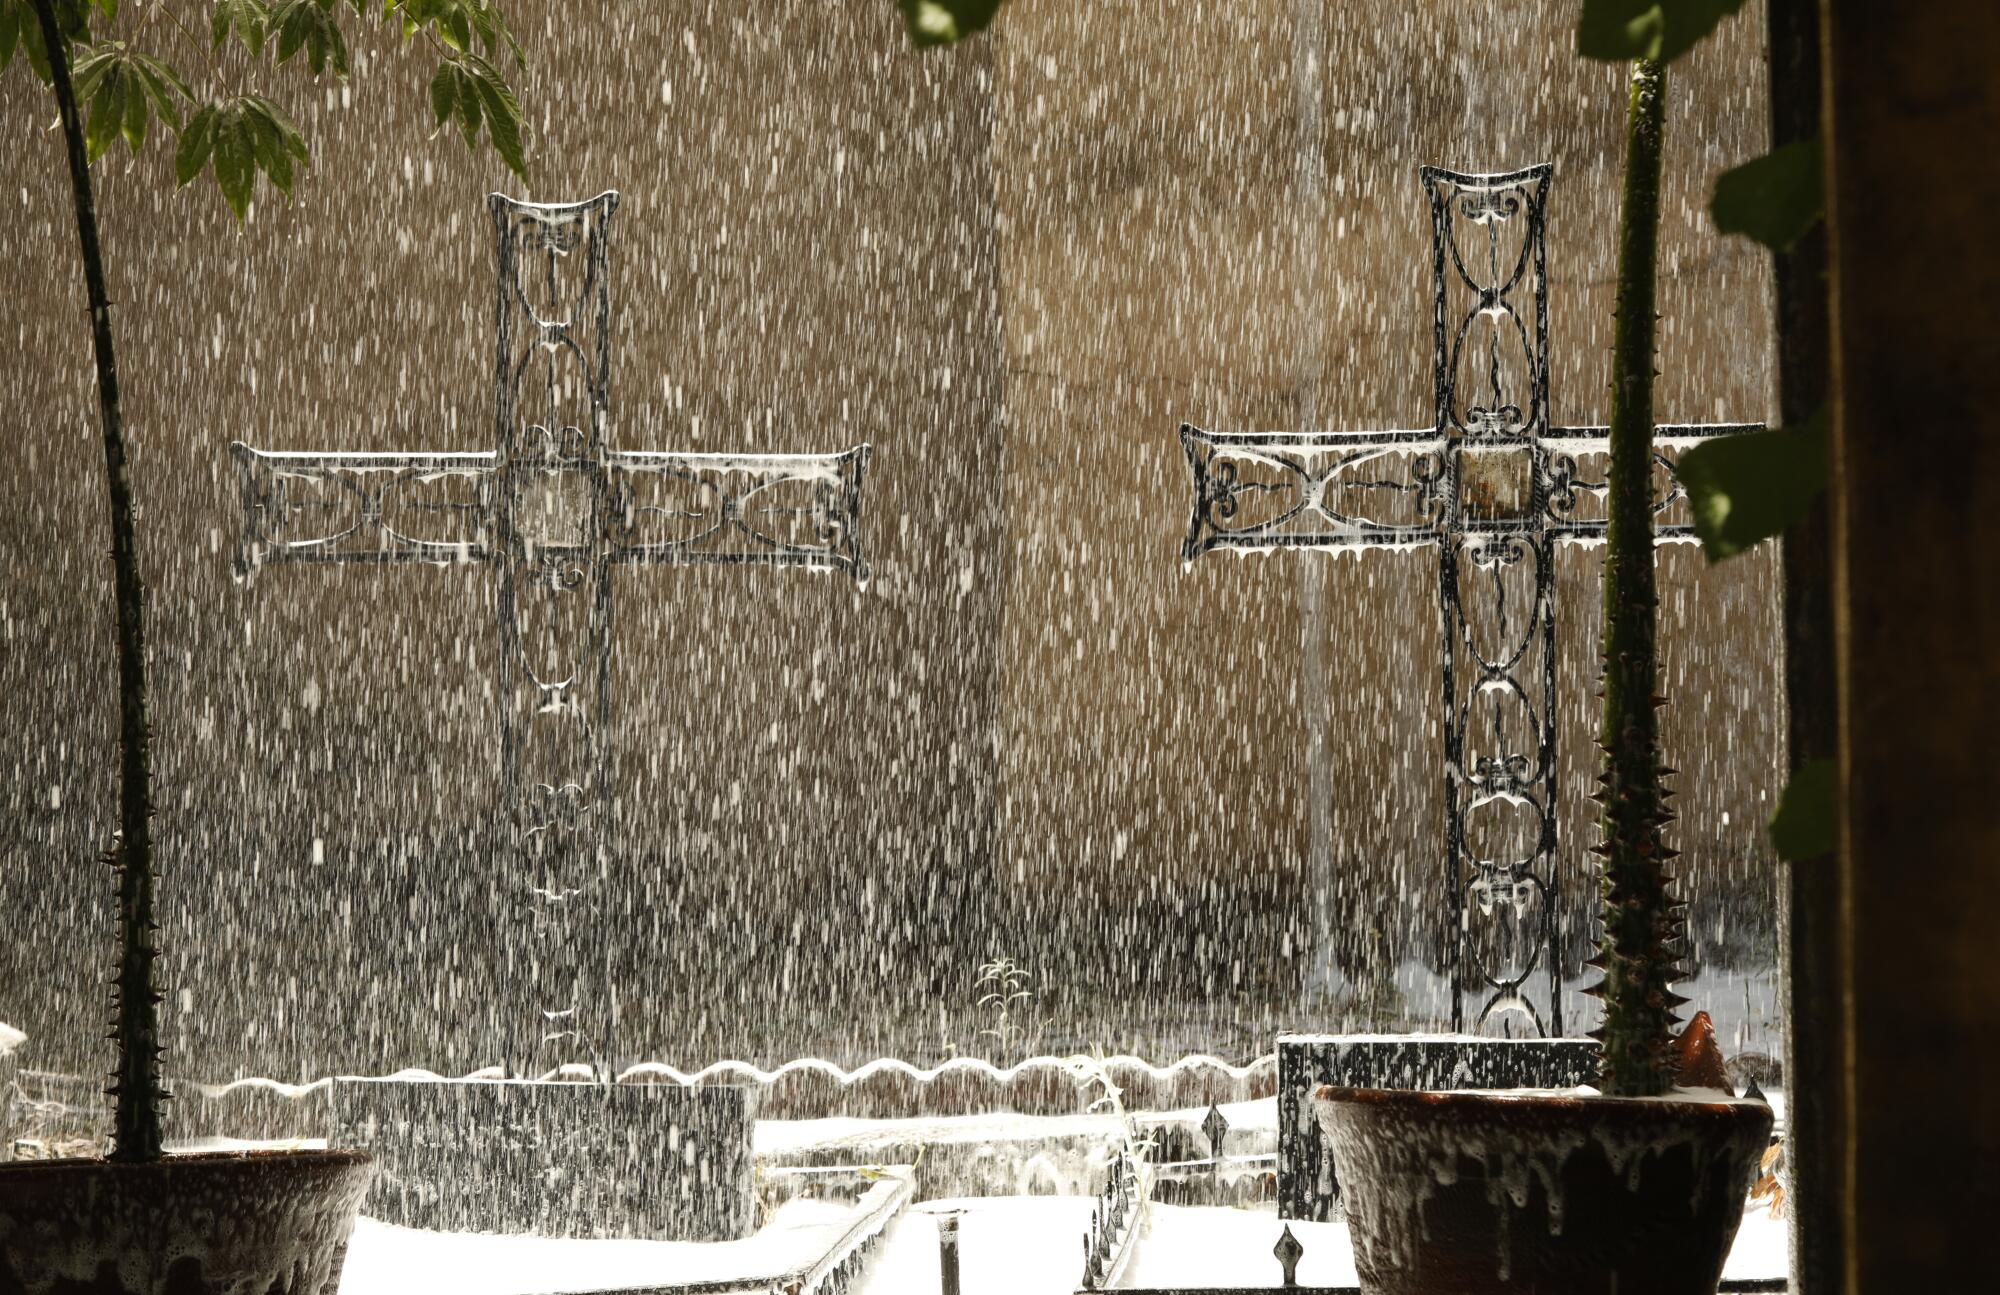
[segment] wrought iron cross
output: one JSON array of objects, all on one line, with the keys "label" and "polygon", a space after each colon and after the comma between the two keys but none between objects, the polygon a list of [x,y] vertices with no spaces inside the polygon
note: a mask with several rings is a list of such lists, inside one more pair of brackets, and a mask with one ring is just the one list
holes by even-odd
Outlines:
[{"label": "wrought iron cross", "polygon": [[[1519,1013],[1535,1034],[1564,1033],[1559,951],[1566,915],[1558,914],[1555,544],[1602,538],[1604,482],[1583,480],[1577,461],[1605,457],[1607,429],[1550,427],[1545,204],[1554,168],[1546,164],[1507,174],[1469,175],[1428,167],[1420,171],[1432,222],[1434,421],[1429,429],[1369,433],[1213,434],[1185,424],[1180,433],[1193,475],[1194,509],[1183,552],[1187,561],[1214,550],[1402,548],[1435,544],[1439,557],[1446,894],[1456,917],[1452,959],[1452,1028],[1467,1028],[1467,996],[1484,996],[1471,1015],[1472,1029],[1484,1029],[1497,1013]],[[1674,424],[1655,431],[1655,534],[1663,541],[1692,537],[1671,451],[1703,439],[1756,428],[1756,424]],[[1539,971],[1547,978],[1544,992],[1530,988]]]},{"label": "wrought iron cross", "polygon": [[758,565],[837,569],[863,580],[868,573],[855,530],[869,445],[825,455],[612,451],[605,437],[610,365],[609,224],[620,195],[608,192],[576,205],[529,204],[490,194],[498,267],[495,450],[488,452],[272,452],[231,444],[240,469],[244,526],[237,559],[239,577],[276,563],[487,565],[497,574],[498,710],[505,848],[529,865],[524,890],[536,937],[510,972],[541,1010],[536,1040],[509,1064],[570,1046],[588,1048],[601,1074],[612,1022],[585,1020],[583,950],[566,916],[606,865],[612,687],[613,570],[623,565]]}]

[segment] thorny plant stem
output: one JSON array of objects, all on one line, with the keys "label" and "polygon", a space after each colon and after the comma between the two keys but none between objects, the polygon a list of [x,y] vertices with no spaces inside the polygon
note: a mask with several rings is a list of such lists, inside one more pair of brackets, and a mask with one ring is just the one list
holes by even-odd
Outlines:
[{"label": "thorny plant stem", "polygon": [[138,568],[135,521],[111,331],[110,312],[83,131],[69,68],[69,49],[50,0],[31,0],[42,30],[65,138],[92,328],[112,528],[120,698],[120,840],[112,853],[118,869],[119,964],[115,991],[117,1059],[110,1090],[116,1101],[112,1160],[130,1162],[158,1160],[162,1153],[158,1004],[155,971],[154,874],[150,832],[150,751],[146,707],[143,586]]},{"label": "thorny plant stem", "polygon": [[1667,819],[1658,742],[1655,565],[1651,486],[1657,253],[1667,72],[1654,59],[1634,62],[1628,110],[1609,435],[1608,535],[1603,576],[1604,605],[1601,827],[1603,941],[1597,964],[1602,968],[1601,1090],[1610,1096],[1651,1096],[1665,1091],[1673,1082],[1669,1046],[1678,998],[1672,993],[1678,913],[1670,894],[1662,829]]}]

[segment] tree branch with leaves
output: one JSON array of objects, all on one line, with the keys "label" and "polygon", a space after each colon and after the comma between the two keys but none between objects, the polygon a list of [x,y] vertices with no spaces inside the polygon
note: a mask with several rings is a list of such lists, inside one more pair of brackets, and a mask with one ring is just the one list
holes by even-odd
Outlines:
[{"label": "tree branch with leaves", "polygon": [[[205,25],[186,12],[205,6],[173,0],[51,0],[57,28],[72,54],[73,91],[83,118],[87,160],[93,164],[122,139],[134,155],[143,148],[156,121],[177,137],[174,168],[180,186],[210,173],[237,220],[245,219],[259,174],[288,198],[311,157],[308,142],[274,92],[265,94],[251,81],[259,72],[289,67],[344,81],[351,72],[348,26],[388,26],[408,46],[420,43],[438,59],[428,89],[436,127],[456,126],[473,147],[483,134],[512,173],[527,178],[522,111],[498,64],[526,65],[522,46],[493,0],[211,0]],[[53,87],[47,39],[32,16],[32,0],[0,0],[0,71],[20,49],[37,78]],[[173,61],[176,52],[199,56],[209,93],[201,93]]]}]

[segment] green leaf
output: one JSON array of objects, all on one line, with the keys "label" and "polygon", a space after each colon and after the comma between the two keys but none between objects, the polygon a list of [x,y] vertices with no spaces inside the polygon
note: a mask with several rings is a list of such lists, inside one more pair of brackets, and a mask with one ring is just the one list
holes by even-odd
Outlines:
[{"label": "green leaf", "polygon": [[19,42],[22,9],[12,0],[0,0],[0,72],[10,63]]},{"label": "green leaf", "polygon": [[296,163],[303,164],[309,160],[309,151],[302,134],[278,106],[268,99],[252,95],[241,100],[241,114],[247,128],[255,164],[288,199],[292,195]]},{"label": "green leaf", "polygon": [[463,11],[453,11],[442,19],[437,25],[438,33],[447,45],[460,52],[470,52],[472,48],[472,38],[469,21]]},{"label": "green leaf", "polygon": [[506,23],[503,16],[495,9],[493,15],[496,27],[501,37],[511,53],[517,68],[525,68],[527,64],[524,50],[515,34]]},{"label": "green leaf", "polygon": [[1833,853],[1837,847],[1838,772],[1834,760],[1824,758],[1808,762],[1794,773],[1781,796],[1778,808],[1770,822],[1771,839],[1781,858],[1791,862],[1810,860]]},{"label": "green leaf", "polygon": [[177,132],[181,127],[179,102],[193,102],[194,95],[187,85],[169,65],[144,55],[134,55],[131,61],[132,73],[139,81],[151,103],[155,113]]},{"label": "green leaf", "polygon": [[105,79],[120,64],[114,50],[96,50],[75,61],[71,69],[73,93],[80,104],[86,104],[97,94]]},{"label": "green leaf", "polygon": [[331,9],[317,0],[285,0],[280,6],[272,11],[270,22],[279,32],[277,62],[282,65],[304,48],[308,63],[315,76],[322,74],[330,62],[337,75],[344,77],[348,70],[348,53],[343,35]]},{"label": "green leaf", "polygon": [[476,3],[465,14],[472,28],[478,35],[486,52],[490,55],[493,51],[497,42],[497,15],[490,4]]},{"label": "green leaf", "polygon": [[147,69],[165,85],[170,86],[187,102],[195,102],[195,94],[183,77],[170,65],[161,60],[142,54],[135,56],[135,62]]},{"label": "green leaf", "polygon": [[45,85],[51,84],[52,72],[40,25],[31,15],[26,15],[20,25],[20,36],[22,52],[33,74]]},{"label": "green leaf", "polygon": [[455,108],[468,147],[475,147],[484,115],[483,103],[474,78],[461,67],[455,67],[454,82],[456,95]]},{"label": "green leaf", "polygon": [[126,88],[124,79],[113,71],[103,76],[89,104],[89,120],[84,134],[88,160],[95,164],[119,136],[125,121]]},{"label": "green leaf", "polygon": [[226,110],[216,121],[212,157],[217,184],[239,223],[245,218],[256,170],[254,134],[240,109]]},{"label": "green leaf", "polygon": [[468,55],[463,62],[470,80],[475,84],[479,98],[483,103],[490,140],[511,172],[524,181],[527,177],[522,127],[522,113],[514,95],[498,72],[490,63],[476,55]]},{"label": "green leaf", "polygon": [[[342,31],[330,14],[324,18],[324,29],[326,33],[328,57],[336,75],[343,78],[348,75],[350,68],[349,51]],[[316,62],[315,71],[319,70]]]},{"label": "green leaf", "polygon": [[[24,0],[11,0],[20,14],[17,26],[20,47],[34,75],[45,85],[52,84],[53,74],[39,19]],[[80,0],[56,0],[55,15],[58,29],[72,45],[87,45],[91,43],[88,22],[89,8]]]},{"label": "green leaf", "polygon": [[135,73],[129,73],[120,79],[127,85],[124,116],[121,133],[131,151],[135,153],[143,146],[148,131],[149,119],[149,103],[143,80]]},{"label": "green leaf", "polygon": [[909,35],[916,46],[922,48],[953,44],[984,29],[992,22],[1000,7],[1002,0],[899,0]]},{"label": "green leaf", "polygon": [[1695,529],[1711,563],[1732,557],[1781,532],[1807,514],[1828,480],[1826,415],[1823,409],[1798,427],[1737,434],[1709,440],[1680,454],[1674,472],[1689,493]]},{"label": "green leaf", "polygon": [[155,114],[177,132],[180,128],[179,100],[193,98],[184,81],[167,64],[127,48],[121,41],[90,48],[78,47],[72,82],[77,100],[89,109],[89,124],[85,133],[87,157],[94,162],[122,136],[135,154],[143,146]]},{"label": "green leaf", "polygon": [[210,28],[214,47],[219,50],[233,28],[239,40],[254,57],[260,55],[269,30],[270,12],[263,0],[217,0]]},{"label": "green leaf", "polygon": [[1709,210],[1720,233],[1741,234],[1776,252],[1787,251],[1820,221],[1824,212],[1822,156],[1819,140],[1798,141],[1725,172],[1717,179]]},{"label": "green leaf", "polygon": [[449,122],[453,115],[457,99],[457,87],[456,64],[447,61],[440,63],[431,80],[429,88],[430,101],[436,125],[441,126]]},{"label": "green leaf", "polygon": [[217,105],[209,104],[200,109],[183,130],[176,153],[175,166],[178,187],[184,187],[202,172],[209,161],[218,114]]},{"label": "green leaf", "polygon": [[1671,63],[1709,35],[1723,20],[1741,8],[1746,0],[1584,0],[1577,28],[1577,53],[1586,58],[1621,62],[1645,57]]},{"label": "green leaf", "polygon": [[272,12],[272,24],[279,36],[276,60],[279,65],[284,64],[305,45],[312,15],[318,11],[308,0],[287,0]]}]

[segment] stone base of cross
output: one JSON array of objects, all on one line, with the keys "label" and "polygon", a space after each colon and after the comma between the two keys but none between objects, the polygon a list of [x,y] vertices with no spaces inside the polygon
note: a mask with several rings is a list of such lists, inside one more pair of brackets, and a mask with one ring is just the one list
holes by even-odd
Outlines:
[{"label": "stone base of cross", "polygon": [[583,930],[574,915],[612,859],[608,742],[615,702],[612,617],[616,569],[629,566],[745,565],[834,569],[864,580],[868,572],[856,532],[869,445],[829,454],[727,454],[613,450],[603,436],[610,375],[609,223],[620,197],[610,191],[581,204],[530,204],[490,195],[498,260],[495,450],[484,452],[275,452],[231,444],[241,475],[244,528],[236,563],[239,577],[282,563],[477,565],[497,581],[497,726],[504,810],[495,857],[514,861],[525,924],[508,939],[504,957],[517,992],[531,1004],[507,1064],[525,1074],[580,1059],[608,1078],[616,1045],[610,986],[589,969],[609,933]]},{"label": "stone base of cross", "polygon": [[[1553,169],[1546,164],[1511,173],[1476,176],[1427,167],[1420,171],[1432,225],[1435,420],[1426,430],[1351,433],[1217,434],[1184,425],[1180,434],[1193,475],[1194,506],[1183,552],[1187,561],[1216,550],[1437,548],[1441,620],[1439,718],[1443,735],[1444,864],[1435,898],[1453,918],[1452,1028],[1558,1037],[1566,1032],[1560,959],[1561,936],[1588,915],[1562,912],[1558,848],[1555,545],[1602,538],[1604,484],[1580,469],[1608,453],[1605,427],[1550,427],[1545,207]],[[1655,530],[1661,541],[1693,537],[1673,465],[1678,449],[1707,438],[1757,428],[1757,424],[1671,424],[1656,431]]]}]

